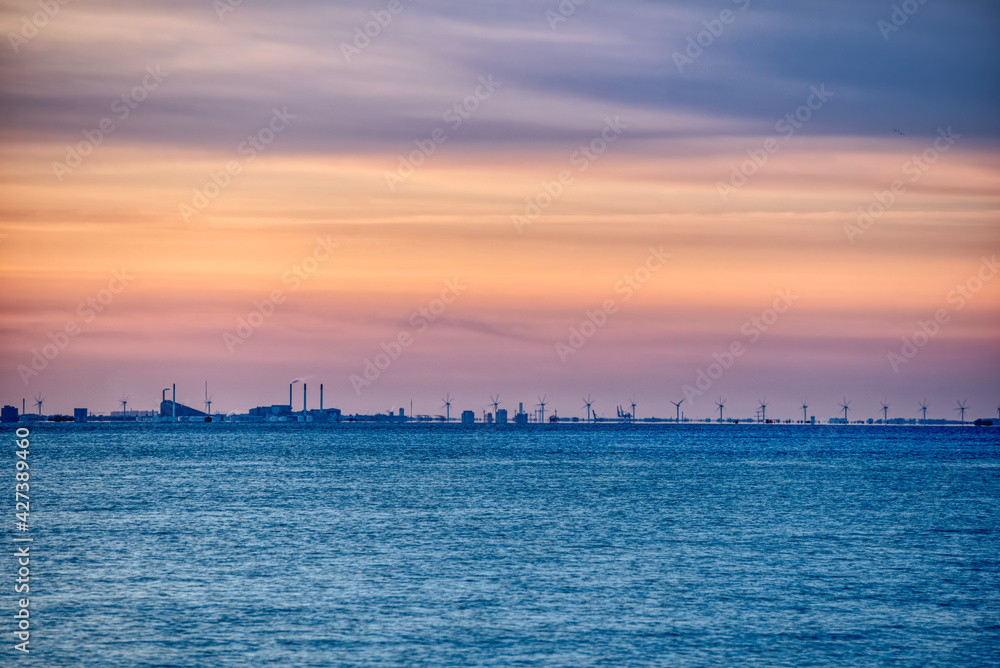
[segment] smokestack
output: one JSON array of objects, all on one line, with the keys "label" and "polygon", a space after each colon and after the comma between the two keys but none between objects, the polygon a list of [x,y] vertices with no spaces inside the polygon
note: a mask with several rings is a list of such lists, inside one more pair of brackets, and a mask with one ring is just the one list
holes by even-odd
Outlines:
[{"label": "smokestack", "polygon": [[293,390],[292,383],[290,383],[289,388],[289,407],[291,411],[291,409],[293,402],[292,397],[293,399]]},{"label": "smokestack", "polygon": [[172,384],[172,421],[176,422],[176,384]]},{"label": "smokestack", "polygon": [[307,416],[307,384],[303,382],[303,417]]},{"label": "smokestack", "polygon": [[323,400],[324,394],[323,385],[321,382],[320,389],[320,406],[319,404],[320,411],[322,411],[324,406],[323,407],[324,399]]}]

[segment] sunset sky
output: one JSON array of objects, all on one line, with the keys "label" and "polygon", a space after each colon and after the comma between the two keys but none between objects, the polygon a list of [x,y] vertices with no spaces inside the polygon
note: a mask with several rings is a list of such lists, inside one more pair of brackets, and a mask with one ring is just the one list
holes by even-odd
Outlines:
[{"label": "sunset sky", "polygon": [[481,414],[494,393],[512,410],[547,394],[548,412],[583,416],[582,395],[607,417],[635,395],[640,416],[672,416],[681,397],[687,417],[717,417],[716,398],[727,397],[726,415],[749,416],[766,395],[769,417],[800,418],[803,398],[818,420],[835,416],[844,395],[852,401],[852,418],[877,417],[884,399],[892,417],[918,417],[920,399],[930,402],[928,417],[957,417],[955,400],[968,399],[971,417],[996,417],[1000,396],[1000,180],[1000,8],[990,0],[903,2],[912,14],[872,0],[659,2],[370,0],[365,2],[182,0],[170,3],[2,2],[0,238],[2,321],[0,403],[16,405],[42,393],[47,413],[110,412],[125,393],[131,409],[157,409],[162,388],[178,384],[178,401],[201,408],[206,380],[221,412],[286,401],[289,380],[306,376],[312,408],[324,383],[326,404],[350,413],[411,406],[418,413],[443,414],[440,396],[453,395],[452,416],[467,408]]}]

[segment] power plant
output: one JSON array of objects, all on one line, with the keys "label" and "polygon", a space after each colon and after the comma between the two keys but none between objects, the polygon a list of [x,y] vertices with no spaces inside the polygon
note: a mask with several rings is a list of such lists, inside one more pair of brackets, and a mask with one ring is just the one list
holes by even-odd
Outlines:
[{"label": "power plant", "polygon": [[[323,382],[319,386],[319,409],[309,409],[306,378],[296,378],[289,383],[289,403],[261,405],[245,411],[213,412],[214,395],[209,393],[208,382],[204,386],[204,411],[178,402],[176,383],[162,389],[158,411],[128,409],[134,402],[128,393],[121,393],[117,401],[121,408],[106,415],[75,407],[72,415],[44,416],[42,410],[47,400],[41,392],[34,397],[34,413],[25,413],[26,399],[22,398],[21,411],[10,405],[3,406],[0,421],[7,423],[48,421],[55,422],[193,422],[250,423],[261,422],[335,424],[340,423],[451,423],[450,410],[454,401],[449,393],[442,398],[445,415],[414,415],[410,400],[410,416],[401,408],[391,408],[384,413],[345,415],[339,408],[326,408]],[[714,403],[718,411],[718,418],[690,418],[681,413],[680,408],[686,399],[668,401],[675,409],[675,417],[637,417],[637,401],[632,397],[627,405],[631,411],[619,404],[615,418],[599,416],[590,395],[583,399],[584,417],[560,417],[557,409],[547,417],[547,395],[539,395],[533,413],[527,413],[521,401],[511,422],[508,410],[500,407],[500,395],[491,395],[478,418],[475,410],[461,410],[459,424],[464,425],[515,426],[572,424],[577,423],[592,424],[653,425],[663,423],[695,425],[714,422],[722,424],[787,424],[814,425],[821,421],[808,415],[809,406],[804,399],[801,404],[802,420],[769,419],[766,412],[769,407],[766,397],[759,401],[755,415],[747,418],[726,417],[727,400],[721,396]],[[928,426],[961,425],[991,426],[1000,423],[1000,407],[997,418],[966,420],[967,402],[960,399],[954,409],[959,419],[927,419],[927,399],[919,402],[918,418],[888,417],[889,404],[885,399],[880,402],[880,419],[849,420],[851,403],[845,396],[838,406],[844,417],[830,417],[825,423],[832,424],[924,425]],[[294,385],[302,383],[302,403],[300,411],[294,408]],[[165,398],[169,389],[172,398]]]}]

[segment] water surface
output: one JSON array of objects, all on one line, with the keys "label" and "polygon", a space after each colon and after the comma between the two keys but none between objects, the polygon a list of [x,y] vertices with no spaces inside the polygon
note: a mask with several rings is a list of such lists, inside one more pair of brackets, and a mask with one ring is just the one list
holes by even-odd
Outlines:
[{"label": "water surface", "polygon": [[[46,424],[32,428],[32,652],[27,658],[11,651],[13,622],[7,614],[3,666],[193,666],[988,666],[1000,658],[1000,430],[967,428],[740,425],[533,426],[527,429],[447,426],[158,424],[154,425]],[[17,569],[11,557],[2,562],[8,583]],[[4,609],[14,611],[15,596],[9,586]]]}]

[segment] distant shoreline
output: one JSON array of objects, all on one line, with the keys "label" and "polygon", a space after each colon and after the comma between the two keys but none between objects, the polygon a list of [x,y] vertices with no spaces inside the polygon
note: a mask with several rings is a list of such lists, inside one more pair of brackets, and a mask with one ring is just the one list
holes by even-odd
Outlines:
[{"label": "distant shoreline", "polygon": [[959,421],[916,421],[883,423],[879,421],[835,422],[770,421],[764,423],[750,419],[746,420],[720,422],[716,420],[685,420],[678,424],[672,420],[646,420],[630,421],[612,420],[584,421],[560,420],[556,422],[518,424],[512,423],[500,424],[480,421],[469,423],[409,419],[403,420],[345,419],[338,422],[286,421],[254,421],[218,419],[153,419],[137,420],[107,419],[89,419],[85,422],[77,422],[71,418],[66,420],[24,420],[4,424],[24,426],[41,425],[131,425],[149,427],[164,425],[220,425],[259,426],[263,425],[319,427],[324,426],[335,428],[353,426],[369,426],[465,428],[526,429],[573,427],[613,427],[617,428],[662,427],[779,427],[985,427],[1000,426],[1000,421],[989,419],[968,420],[964,424]]}]

